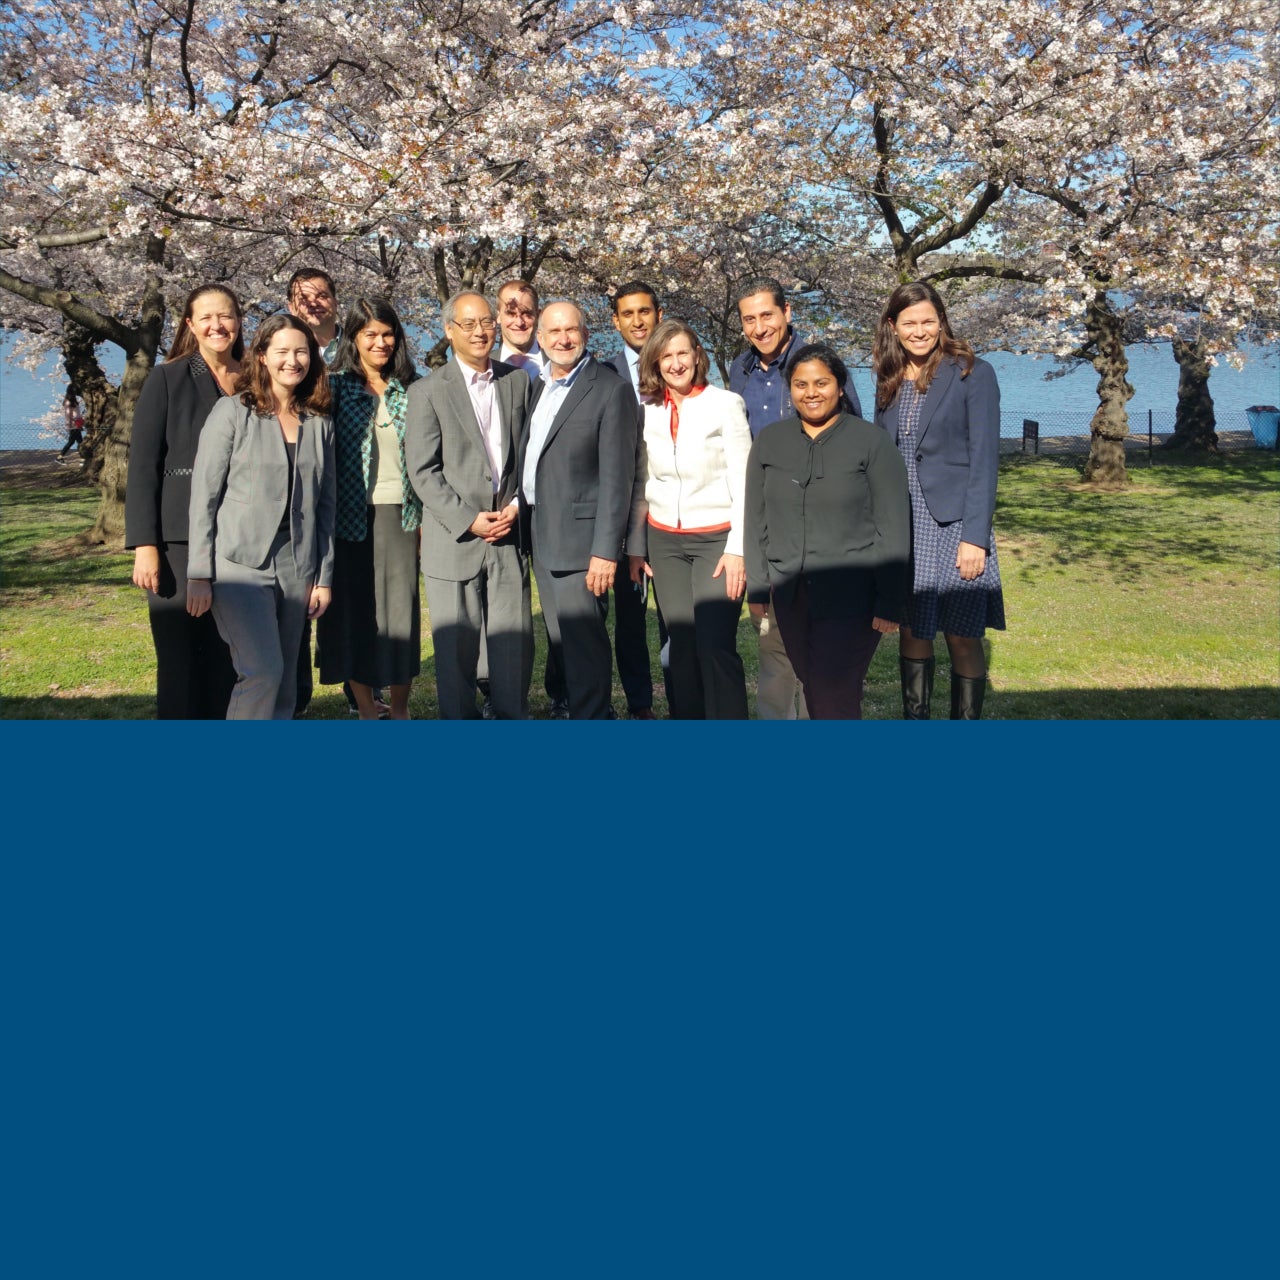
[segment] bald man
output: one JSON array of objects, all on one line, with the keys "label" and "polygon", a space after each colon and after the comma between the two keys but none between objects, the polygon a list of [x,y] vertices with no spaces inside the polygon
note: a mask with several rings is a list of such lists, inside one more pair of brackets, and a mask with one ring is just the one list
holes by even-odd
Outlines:
[{"label": "bald man", "polygon": [[587,354],[588,330],[582,312],[573,302],[555,301],[542,308],[538,324],[538,343],[546,363],[532,391],[519,449],[520,498],[523,529],[531,543],[534,571],[550,644],[557,651],[567,684],[570,719],[612,719],[613,662],[607,627],[609,589],[613,585],[628,522],[640,413],[631,385]]}]

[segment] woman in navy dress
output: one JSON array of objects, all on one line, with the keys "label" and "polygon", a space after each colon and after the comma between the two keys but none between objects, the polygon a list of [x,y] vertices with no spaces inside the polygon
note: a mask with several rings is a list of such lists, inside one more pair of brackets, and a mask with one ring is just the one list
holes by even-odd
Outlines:
[{"label": "woman in navy dress", "polygon": [[872,364],[877,377],[876,420],[894,439],[907,468],[912,507],[913,590],[900,637],[900,669],[905,719],[928,719],[934,676],[934,639],[942,630],[951,660],[951,719],[980,719],[987,675],[983,638],[986,628],[1005,629],[1004,603],[992,527],[996,493],[1000,430],[999,391],[994,369],[952,332],[942,299],[932,286],[918,282],[901,285],[892,292],[877,327]]}]

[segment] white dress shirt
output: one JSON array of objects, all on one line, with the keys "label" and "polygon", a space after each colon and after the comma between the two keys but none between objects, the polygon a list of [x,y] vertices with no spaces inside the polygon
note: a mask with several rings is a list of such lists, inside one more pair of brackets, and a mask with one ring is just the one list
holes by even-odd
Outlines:
[{"label": "white dress shirt", "polygon": [[501,419],[495,403],[494,375],[491,366],[479,372],[464,364],[460,364],[483,440],[491,469],[493,492],[498,493],[503,463]]},{"label": "white dress shirt", "polygon": [[524,369],[532,381],[536,381],[547,362],[536,341],[528,352],[521,352],[508,346],[504,340],[497,358],[501,361]]}]

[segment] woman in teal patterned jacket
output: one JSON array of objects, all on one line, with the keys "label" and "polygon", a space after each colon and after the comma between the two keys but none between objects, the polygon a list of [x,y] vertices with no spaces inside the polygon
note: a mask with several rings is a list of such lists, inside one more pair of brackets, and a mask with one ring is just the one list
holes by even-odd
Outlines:
[{"label": "woman in teal patterned jacket", "polygon": [[349,682],[362,719],[378,719],[373,690],[388,689],[392,719],[407,719],[412,680],[419,674],[421,658],[419,578],[420,503],[407,477],[404,455],[406,389],[417,376],[399,317],[388,301],[378,297],[357,299],[348,313],[331,377],[338,493],[333,604],[319,622],[317,649],[321,683]]}]

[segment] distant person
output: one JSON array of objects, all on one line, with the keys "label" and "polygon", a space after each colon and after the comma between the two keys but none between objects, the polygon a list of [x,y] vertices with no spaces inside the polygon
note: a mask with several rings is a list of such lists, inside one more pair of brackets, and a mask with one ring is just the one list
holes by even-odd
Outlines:
[{"label": "distant person", "polygon": [[608,593],[614,582],[629,518],[639,414],[631,386],[587,354],[588,330],[582,311],[570,301],[547,304],[540,316],[537,340],[548,363],[533,390],[519,451],[521,518],[532,548],[534,569],[551,647],[558,652],[567,687],[571,719],[614,719],[611,701],[613,664],[607,627]]},{"label": "distant person", "polygon": [[896,443],[908,471],[913,529],[913,587],[899,642],[904,719],[929,719],[935,667],[934,639],[942,629],[951,660],[951,720],[981,718],[987,673],[983,641],[986,628],[1005,630],[1004,602],[993,531],[999,455],[1000,393],[994,369],[952,332],[942,298],[931,285],[917,282],[897,286],[888,300],[875,335],[873,366],[877,377],[876,420]]},{"label": "distant person", "polygon": [[233,397],[224,398],[211,413],[202,432],[191,483],[190,533],[191,545],[186,610],[197,619],[211,612],[230,649],[237,679],[226,714],[230,720],[292,719],[297,695],[296,665],[304,619],[321,617],[331,601],[336,503],[336,474],[329,385],[314,334],[294,317],[277,313],[258,327]]},{"label": "distant person", "polygon": [[693,330],[680,320],[662,320],[644,345],[639,364],[644,420],[627,542],[630,578],[639,583],[651,575],[669,632],[670,715],[674,719],[748,719],[748,702],[743,663],[737,648],[737,633],[746,581],[743,554],[745,479],[752,440],[742,397],[709,384],[709,358]]},{"label": "distant person", "polygon": [[73,448],[82,452],[84,420],[73,385],[68,385],[63,401],[64,425],[67,432],[67,439],[62,449],[55,458],[58,463],[65,463],[66,456]]},{"label": "distant person", "polygon": [[131,430],[125,505],[125,548],[135,552],[132,582],[146,592],[156,661],[157,719],[224,719],[236,676],[228,648],[211,617],[192,617],[187,610],[191,478],[200,435],[212,408],[234,392],[244,353],[241,305],[224,284],[205,284],[189,293],[165,362],[150,371],[135,407]]},{"label": "distant person", "polygon": [[530,566],[527,552],[520,544],[517,459],[516,452],[532,387],[523,369],[491,359],[497,325],[493,304],[480,292],[463,289],[445,302],[442,317],[454,358],[412,389],[408,398],[406,452],[409,478],[424,507],[423,571],[434,649],[440,719],[475,719],[483,714],[477,702],[481,656],[484,652],[490,719],[527,720],[534,651]]},{"label": "distant person", "polygon": [[[792,311],[781,284],[774,277],[762,276],[746,280],[738,288],[737,306],[747,348],[731,363],[728,388],[744,398],[753,439],[768,425],[794,413],[784,369],[791,353],[806,343],[792,327]],[[762,613],[750,611],[758,642],[757,719],[788,720],[809,718],[804,697],[778,630],[771,606]],[[862,411],[851,379],[844,388],[846,411],[858,417]]]},{"label": "distant person", "polygon": [[409,698],[421,665],[419,566],[421,504],[411,485],[405,461],[406,410],[409,390],[417,378],[401,321],[391,303],[382,297],[358,298],[350,307],[330,376],[334,425],[337,503],[333,601],[316,626],[320,683],[342,683],[353,692],[360,720],[383,719],[373,694],[384,688],[389,695],[389,719],[409,720]]},{"label": "distant person", "polygon": [[771,604],[787,654],[802,686],[812,719],[861,719],[865,677],[882,635],[897,631],[909,593],[910,516],[905,465],[883,431],[847,410],[842,391],[848,371],[836,353],[823,344],[808,344],[794,351],[786,373],[795,415],[767,426],[753,441],[748,465],[745,544],[749,608],[759,618]]}]

